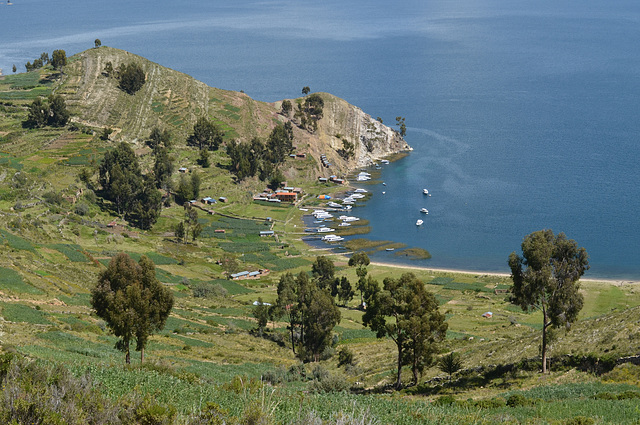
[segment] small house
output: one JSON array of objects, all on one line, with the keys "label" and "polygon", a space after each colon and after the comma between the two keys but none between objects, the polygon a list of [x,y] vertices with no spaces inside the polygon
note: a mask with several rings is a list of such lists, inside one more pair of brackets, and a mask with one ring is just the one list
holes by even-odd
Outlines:
[{"label": "small house", "polygon": [[177,170],[181,173],[188,173],[188,168],[184,167],[182,167]]},{"label": "small house", "polygon": [[225,197],[219,197],[219,201],[225,203],[227,202],[227,198]]},{"label": "small house", "polygon": [[201,199],[201,202],[204,204],[213,204],[217,202],[216,200],[210,197],[205,197]]},{"label": "small house", "polygon": [[274,236],[275,232],[273,230],[270,230],[266,231],[260,231],[259,235],[262,237],[265,237]]},{"label": "small house", "polygon": [[297,201],[297,193],[293,192],[279,192],[275,194],[278,200],[285,202],[293,202]]},{"label": "small house", "polygon": [[319,182],[323,183],[327,183],[328,181],[329,180],[325,177],[319,177]]},{"label": "small house", "polygon": [[482,317],[487,318],[492,318],[493,314],[493,313],[489,311],[482,314]]}]

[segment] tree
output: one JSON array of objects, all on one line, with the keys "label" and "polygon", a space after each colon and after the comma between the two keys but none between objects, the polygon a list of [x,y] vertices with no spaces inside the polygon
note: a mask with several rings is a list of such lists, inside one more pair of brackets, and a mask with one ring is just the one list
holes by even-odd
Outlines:
[{"label": "tree", "polygon": [[37,97],[28,108],[28,115],[27,120],[23,122],[23,126],[27,128],[37,128],[47,126],[62,127],[66,125],[69,119],[70,115],[66,108],[66,104],[63,97],[59,95],[50,95],[48,98],[48,103],[44,103],[40,97]]},{"label": "tree", "polygon": [[200,152],[198,162],[203,168],[209,168],[211,164],[210,163],[210,155],[208,150],[206,149],[201,149]]},{"label": "tree", "polygon": [[396,388],[401,388],[401,369],[403,364],[410,364],[415,382],[418,374],[424,365],[430,362],[437,343],[445,337],[447,326],[444,315],[438,311],[438,304],[434,295],[425,290],[424,284],[411,273],[405,273],[398,279],[386,278],[383,283],[383,289],[375,288],[367,299],[367,309],[363,317],[363,323],[377,333],[378,338],[389,336],[397,346],[397,367]]},{"label": "tree", "polygon": [[342,139],[342,144],[343,142],[342,148],[338,149],[337,151],[340,156],[344,159],[347,160],[351,158],[355,157],[355,147],[354,143],[350,142],[346,139]]},{"label": "tree", "polygon": [[100,274],[97,285],[92,291],[91,305],[98,316],[105,320],[110,329],[119,339],[115,347],[124,352],[126,364],[130,364],[130,345],[135,339],[136,343],[136,350],[141,352],[141,361],[144,361],[144,349],[151,334],[163,328],[173,306],[173,294],[157,280],[155,273],[155,266],[149,258],[143,255],[138,264],[125,253],[121,253],[112,258],[106,270]]},{"label": "tree", "polygon": [[121,142],[113,149],[106,152],[99,167],[99,181],[105,193],[105,197],[115,202],[117,208],[119,213],[125,212],[130,212],[135,198],[136,192],[142,185],[142,176],[139,164],[134,151],[127,143]]},{"label": "tree", "polygon": [[310,93],[310,87],[308,86],[304,86],[302,89],[302,94],[305,96]]},{"label": "tree", "polygon": [[305,98],[304,102],[295,113],[295,117],[299,117],[301,121],[301,126],[310,131],[315,131],[317,128],[317,122],[322,118],[323,114],[324,101],[320,95],[315,93]]},{"label": "tree", "polygon": [[128,94],[133,95],[142,88],[146,80],[145,72],[139,64],[135,63],[129,63],[125,65],[121,64],[119,68],[118,76],[119,82],[119,88]]},{"label": "tree", "polygon": [[310,295],[306,300],[304,313],[302,317],[302,324],[304,331],[303,345],[307,354],[312,356],[315,362],[319,361],[320,354],[330,345],[333,329],[340,321],[341,315],[339,309],[335,304],[334,299],[328,291],[317,288],[312,288]]},{"label": "tree", "polygon": [[438,361],[438,368],[443,372],[449,374],[449,383],[452,379],[452,375],[462,369],[462,361],[459,354],[455,352],[452,352],[448,354],[441,357]]},{"label": "tree", "polygon": [[264,304],[262,299],[260,296],[257,301],[257,305],[253,308],[253,315],[257,322],[259,334],[261,337],[267,325],[269,318],[269,306]]},{"label": "tree", "polygon": [[370,264],[370,260],[367,254],[362,251],[358,251],[353,254],[350,258],[348,264],[350,267],[357,266],[356,273],[359,279],[356,288],[360,291],[361,299],[360,306],[364,306],[364,292],[366,280],[367,272],[366,266]]},{"label": "tree", "polygon": [[186,232],[185,225],[184,221],[180,221],[175,227],[174,229],[174,233],[175,237],[182,241],[183,240],[185,239]]},{"label": "tree", "polygon": [[47,122],[50,126],[57,127],[62,127],[66,125],[69,119],[70,114],[66,108],[66,104],[63,97],[60,95],[50,95],[48,99],[49,103],[49,114]]},{"label": "tree", "polygon": [[44,127],[47,123],[49,115],[49,107],[47,104],[43,103],[41,97],[36,97],[28,108],[28,113],[27,120],[23,124],[24,127],[29,128],[33,128]]},{"label": "tree", "polygon": [[61,73],[62,67],[66,65],[67,63],[66,51],[60,49],[58,50],[54,50],[52,54],[51,63],[54,69],[58,69]]},{"label": "tree", "polygon": [[340,284],[337,288],[337,295],[340,300],[343,304],[345,306],[352,300],[355,293],[353,289],[351,284],[347,278],[343,276],[340,280]]},{"label": "tree", "polygon": [[142,178],[143,184],[136,192],[135,198],[132,209],[132,216],[138,227],[144,230],[149,230],[157,221],[160,215],[162,206],[162,196],[156,187],[155,181],[152,175],[147,175]]},{"label": "tree", "polygon": [[192,134],[188,138],[187,142],[189,145],[196,146],[201,149],[217,150],[222,142],[224,134],[219,127],[205,117],[200,117],[194,125]]},{"label": "tree", "polygon": [[548,229],[534,232],[526,236],[521,245],[523,256],[521,257],[513,251],[510,255],[508,262],[511,269],[511,277],[514,283],[511,302],[519,306],[525,311],[535,309],[542,310],[543,316],[541,353],[542,357],[542,372],[546,373],[548,333],[551,329],[563,326],[567,328],[575,321],[583,305],[583,297],[579,290],[579,279],[589,267],[586,249],[577,246],[576,241],[568,239],[563,232],[554,237],[553,231]]},{"label": "tree", "polygon": [[326,288],[330,289],[333,287],[335,279],[335,266],[332,260],[324,256],[318,256],[315,261],[312,265],[312,273],[315,279],[317,285],[321,290]]},{"label": "tree", "polygon": [[99,39],[95,39],[94,43],[96,48],[97,48],[101,46],[101,40]]},{"label": "tree", "polygon": [[12,71],[14,73],[16,73],[17,69],[15,64],[13,64]]},{"label": "tree", "polygon": [[267,140],[266,149],[270,161],[274,164],[278,164],[284,161],[293,150],[293,130],[290,122],[283,124],[279,124],[274,127]]},{"label": "tree", "polygon": [[155,150],[154,174],[156,187],[159,188],[168,189],[171,182],[171,177],[175,168],[174,163],[168,153],[166,148],[159,148]]},{"label": "tree", "polygon": [[111,75],[113,72],[114,71],[112,62],[110,61],[108,61],[105,65],[104,72],[106,75],[107,76],[111,76]]},{"label": "tree", "polygon": [[286,315],[289,322],[288,328],[290,332],[292,348],[294,355],[296,354],[295,349],[294,329],[298,322],[296,305],[297,299],[296,280],[292,273],[286,272],[279,280],[277,288],[277,296],[276,304],[281,311]]},{"label": "tree", "polygon": [[161,131],[159,127],[155,126],[151,130],[147,144],[154,150],[159,147],[169,148],[171,144],[171,135],[169,131],[165,129]]},{"label": "tree", "polygon": [[403,137],[406,135],[406,131],[405,118],[400,116],[396,117],[396,125],[400,126],[399,127],[399,132],[402,137]]},{"label": "tree", "polygon": [[292,109],[292,106],[291,101],[287,100],[285,100],[282,102],[281,109],[281,113],[284,115],[288,116]]}]

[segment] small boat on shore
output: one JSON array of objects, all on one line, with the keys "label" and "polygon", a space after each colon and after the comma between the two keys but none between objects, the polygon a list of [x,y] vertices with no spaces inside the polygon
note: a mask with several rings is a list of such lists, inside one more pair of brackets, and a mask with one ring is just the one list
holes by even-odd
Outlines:
[{"label": "small boat on shore", "polygon": [[382,162],[380,163],[385,164],[389,164],[389,160],[384,159],[380,161]]}]

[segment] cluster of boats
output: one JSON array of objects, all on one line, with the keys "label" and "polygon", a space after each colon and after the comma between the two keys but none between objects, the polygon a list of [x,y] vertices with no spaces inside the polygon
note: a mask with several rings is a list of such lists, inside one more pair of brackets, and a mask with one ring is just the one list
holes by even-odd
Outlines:
[{"label": "cluster of boats", "polygon": [[[428,196],[432,196],[431,195],[428,190],[429,189],[424,188],[423,190],[423,194]],[[427,210],[426,208],[422,208],[421,207],[420,212],[424,214],[429,214],[428,208]],[[416,222],[416,226],[420,226],[425,222],[421,219],[418,219]]]}]

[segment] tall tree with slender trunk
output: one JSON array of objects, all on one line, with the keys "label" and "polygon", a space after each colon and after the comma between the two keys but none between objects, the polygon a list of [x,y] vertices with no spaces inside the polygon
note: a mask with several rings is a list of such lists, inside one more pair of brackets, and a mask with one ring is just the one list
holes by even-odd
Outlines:
[{"label": "tall tree with slender trunk", "polygon": [[574,322],[583,306],[583,297],[579,290],[579,279],[589,267],[587,252],[573,240],[569,240],[564,233],[555,234],[549,229],[534,232],[526,236],[521,244],[522,257],[514,252],[510,254],[508,262],[512,272],[513,290],[511,302],[519,306],[525,311],[539,309],[543,315],[541,352],[543,373],[547,372],[547,351],[549,330],[563,326],[567,328]]},{"label": "tall tree with slender trunk", "polygon": [[387,336],[393,340],[397,348],[397,358],[396,389],[402,386],[401,375],[402,365],[410,364],[415,382],[419,373],[424,365],[430,363],[437,343],[445,338],[447,327],[444,314],[439,312],[437,300],[434,295],[426,290],[423,283],[412,273],[405,273],[398,279],[386,278],[383,283],[383,289],[375,288],[368,289],[367,308],[363,318],[363,323],[377,333],[378,339]]},{"label": "tall tree with slender trunk", "polygon": [[130,346],[132,342],[136,341],[136,350],[141,352],[141,361],[144,361],[144,350],[151,334],[163,328],[173,306],[174,300],[171,291],[163,286],[157,279],[153,262],[147,257],[143,255],[137,264],[127,253],[121,253],[113,257],[106,269],[100,274],[97,285],[92,291],[91,305],[98,316],[104,319],[110,329],[118,339],[115,347],[125,353],[125,363],[130,364]]}]

